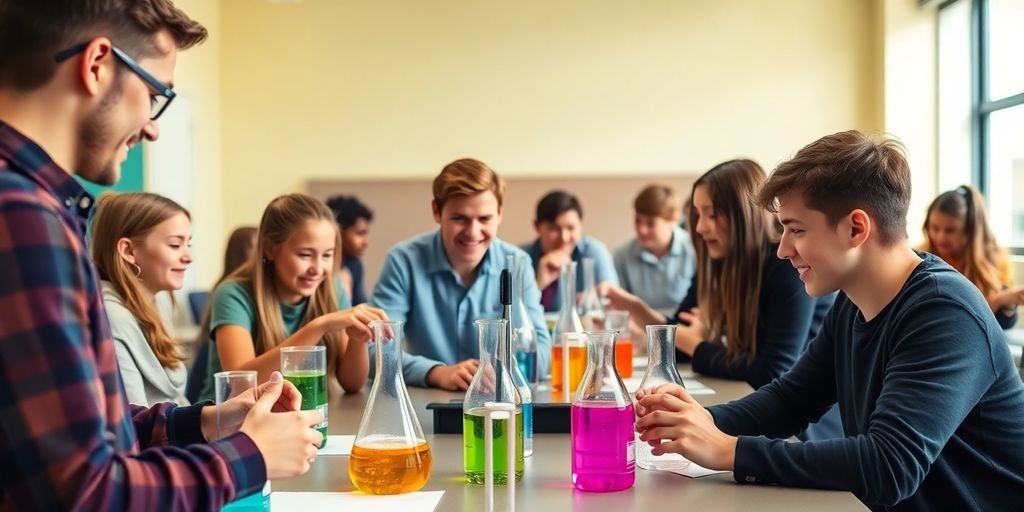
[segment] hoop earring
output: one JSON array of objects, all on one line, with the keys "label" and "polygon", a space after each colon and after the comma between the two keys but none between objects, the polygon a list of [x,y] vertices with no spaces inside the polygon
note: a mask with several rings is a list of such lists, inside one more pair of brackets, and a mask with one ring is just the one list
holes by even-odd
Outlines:
[{"label": "hoop earring", "polygon": [[134,273],[136,278],[141,278],[142,269],[141,268],[138,264],[133,263],[128,263],[133,267]]}]

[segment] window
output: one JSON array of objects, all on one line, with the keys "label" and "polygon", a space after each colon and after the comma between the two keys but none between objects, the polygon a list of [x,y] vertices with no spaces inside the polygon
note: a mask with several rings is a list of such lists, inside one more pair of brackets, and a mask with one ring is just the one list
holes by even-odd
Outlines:
[{"label": "window", "polygon": [[1024,255],[1024,29],[1024,0],[953,0],[942,4],[939,14],[939,184],[943,191],[970,180],[987,197],[991,224],[1000,243]]}]

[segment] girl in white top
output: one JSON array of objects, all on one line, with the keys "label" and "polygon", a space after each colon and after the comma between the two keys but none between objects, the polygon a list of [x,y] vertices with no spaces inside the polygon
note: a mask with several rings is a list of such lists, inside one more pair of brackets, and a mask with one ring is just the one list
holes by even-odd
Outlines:
[{"label": "girl in white top", "polygon": [[120,372],[130,404],[147,405],[168,401],[185,405],[184,390],[187,372],[179,346],[159,316],[154,297],[161,292],[170,292],[182,288],[185,271],[191,262],[191,224],[189,212],[170,199],[152,193],[125,193],[121,194],[106,194],[100,198],[92,226],[92,256],[99,273]]}]

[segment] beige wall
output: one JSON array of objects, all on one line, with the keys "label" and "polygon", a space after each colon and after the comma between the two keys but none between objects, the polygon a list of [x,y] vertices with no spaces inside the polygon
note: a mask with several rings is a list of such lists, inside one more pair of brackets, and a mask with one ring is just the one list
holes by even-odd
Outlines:
[{"label": "beige wall", "polygon": [[[264,205],[277,194],[304,189],[307,179],[423,178],[434,175],[448,160],[467,155],[479,157],[507,176],[557,175],[701,172],[723,159],[750,156],[769,168],[824,133],[851,128],[883,128],[882,63],[877,0],[743,0],[671,0],[642,2],[449,0],[425,2],[385,0],[373,2],[322,0],[283,2],[221,0],[220,7],[222,186],[223,230],[258,219]],[[378,215],[392,215],[391,206],[377,207]]]}]

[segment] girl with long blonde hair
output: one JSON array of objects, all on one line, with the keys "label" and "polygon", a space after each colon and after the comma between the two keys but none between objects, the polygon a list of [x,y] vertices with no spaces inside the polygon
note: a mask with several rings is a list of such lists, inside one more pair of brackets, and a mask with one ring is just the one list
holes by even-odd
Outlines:
[{"label": "girl with long blonde hair", "polygon": [[256,249],[251,260],[229,276],[213,291],[208,331],[210,335],[208,373],[200,398],[210,398],[213,393],[211,375],[222,370],[256,370],[261,381],[280,368],[280,348],[287,346],[309,346],[324,344],[327,349],[328,373],[333,374],[346,392],[358,392],[365,386],[369,370],[367,342],[372,335],[368,325],[373,320],[387,318],[383,311],[364,305],[352,308],[348,298],[333,278],[341,252],[341,239],[331,211],[321,201],[303,194],[288,194],[276,198],[266,207],[258,229]]},{"label": "girl with long blonde hair", "polygon": [[154,297],[161,292],[171,292],[182,288],[184,273],[192,260],[190,245],[191,235],[190,215],[184,208],[168,198],[149,193],[104,194],[99,200],[97,213],[92,223],[92,257],[100,275],[105,305],[113,337],[120,372],[130,404],[147,405],[168,401],[187,404],[184,394],[187,374],[180,348],[158,313]]},{"label": "girl with long blonde hair", "polygon": [[1001,327],[1006,330],[1014,326],[1017,319],[1017,307],[1024,303],[1024,287],[1016,285],[1008,253],[999,246],[993,233],[988,225],[984,199],[974,187],[964,185],[936,197],[929,206],[923,229],[925,241],[920,249],[937,255],[971,281],[985,296]]}]

